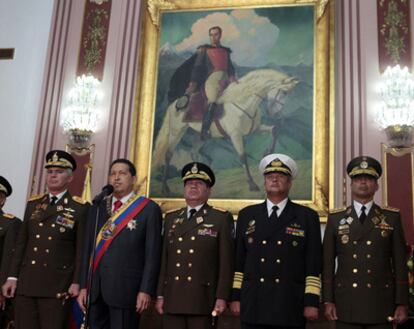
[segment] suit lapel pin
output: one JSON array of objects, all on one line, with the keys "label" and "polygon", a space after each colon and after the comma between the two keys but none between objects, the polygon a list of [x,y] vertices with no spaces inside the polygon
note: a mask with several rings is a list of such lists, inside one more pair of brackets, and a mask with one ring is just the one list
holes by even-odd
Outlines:
[{"label": "suit lapel pin", "polygon": [[129,221],[127,225],[127,228],[131,231],[136,229],[136,226],[137,224],[135,219],[133,219]]}]

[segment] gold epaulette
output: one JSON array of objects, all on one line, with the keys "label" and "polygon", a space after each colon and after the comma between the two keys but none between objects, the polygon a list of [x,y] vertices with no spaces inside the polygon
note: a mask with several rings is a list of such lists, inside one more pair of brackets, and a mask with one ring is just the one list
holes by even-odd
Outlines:
[{"label": "gold epaulette", "polygon": [[165,215],[175,212],[183,208],[177,208],[175,209],[169,210],[165,212]]},{"label": "gold epaulette", "polygon": [[5,213],[4,212],[3,217],[10,219],[14,219],[15,217],[13,214]]},{"label": "gold epaulette", "polygon": [[387,207],[383,207],[382,209],[387,210],[393,212],[400,212],[400,209],[388,206]]},{"label": "gold epaulette", "polygon": [[345,207],[341,207],[343,208],[337,208],[329,210],[329,214],[333,214],[345,211],[347,208]]},{"label": "gold epaulette", "polygon": [[72,199],[76,202],[81,204],[85,204],[88,203],[88,202],[80,197],[76,196],[72,196]]},{"label": "gold epaulette", "polygon": [[32,201],[37,200],[43,197],[45,194],[37,194],[39,195],[34,195],[29,198],[28,201]]},{"label": "gold epaulette", "polygon": [[221,212],[227,212],[227,210],[225,210],[225,209],[213,206],[212,208]]}]

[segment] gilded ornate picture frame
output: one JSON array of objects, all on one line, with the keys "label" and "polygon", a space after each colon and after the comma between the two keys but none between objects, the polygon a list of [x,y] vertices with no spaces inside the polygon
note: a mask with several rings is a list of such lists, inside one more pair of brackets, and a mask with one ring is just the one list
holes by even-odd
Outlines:
[{"label": "gilded ornate picture frame", "polygon": [[[293,185],[290,196],[296,201],[312,207],[324,217],[332,197],[329,192],[332,183],[329,178],[332,171],[333,139],[332,135],[333,117],[333,3],[327,0],[243,1],[228,0],[220,1],[148,1],[144,5],[141,47],[135,108],[134,133],[131,148],[131,156],[138,168],[138,192],[155,199],[165,212],[183,205],[180,171],[183,164],[192,161],[205,162],[215,170],[217,182],[213,188],[210,203],[236,214],[243,206],[263,201],[263,179],[257,168],[261,157],[270,152],[290,154],[299,164],[299,174]],[[211,138],[204,140],[200,138],[202,114],[190,116],[190,107],[197,93],[188,93],[186,74],[191,75],[187,63],[209,44],[209,28],[219,25],[222,45],[228,47],[235,73],[233,79],[221,91],[217,104],[221,104],[221,116],[211,124]],[[197,103],[197,109],[210,104],[204,92],[205,104]],[[235,116],[236,112],[247,117],[239,122]],[[258,99],[251,107],[250,94]],[[237,127],[228,126],[237,121]]]}]

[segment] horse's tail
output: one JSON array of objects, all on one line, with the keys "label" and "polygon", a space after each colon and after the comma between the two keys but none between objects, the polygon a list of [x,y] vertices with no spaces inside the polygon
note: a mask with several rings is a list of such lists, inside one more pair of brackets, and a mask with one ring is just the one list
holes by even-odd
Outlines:
[{"label": "horse's tail", "polygon": [[152,167],[155,168],[160,167],[165,161],[165,156],[168,149],[169,141],[170,126],[171,112],[175,107],[175,102],[174,102],[168,106],[162,125],[157,136],[152,157]]}]

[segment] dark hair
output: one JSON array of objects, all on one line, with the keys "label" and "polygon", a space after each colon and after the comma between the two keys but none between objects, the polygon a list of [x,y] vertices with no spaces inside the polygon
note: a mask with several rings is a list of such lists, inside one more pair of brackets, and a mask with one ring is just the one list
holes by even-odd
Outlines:
[{"label": "dark hair", "polygon": [[214,26],[210,28],[208,32],[209,32],[210,35],[211,30],[217,29],[217,31],[218,29],[220,33],[220,37],[222,34],[222,30],[220,26]]},{"label": "dark hair", "polygon": [[115,160],[111,163],[109,171],[111,171],[112,168],[114,164],[119,163],[126,164],[128,166],[129,172],[130,172],[132,176],[136,176],[136,169],[133,163],[127,159],[123,158],[120,158]]}]

